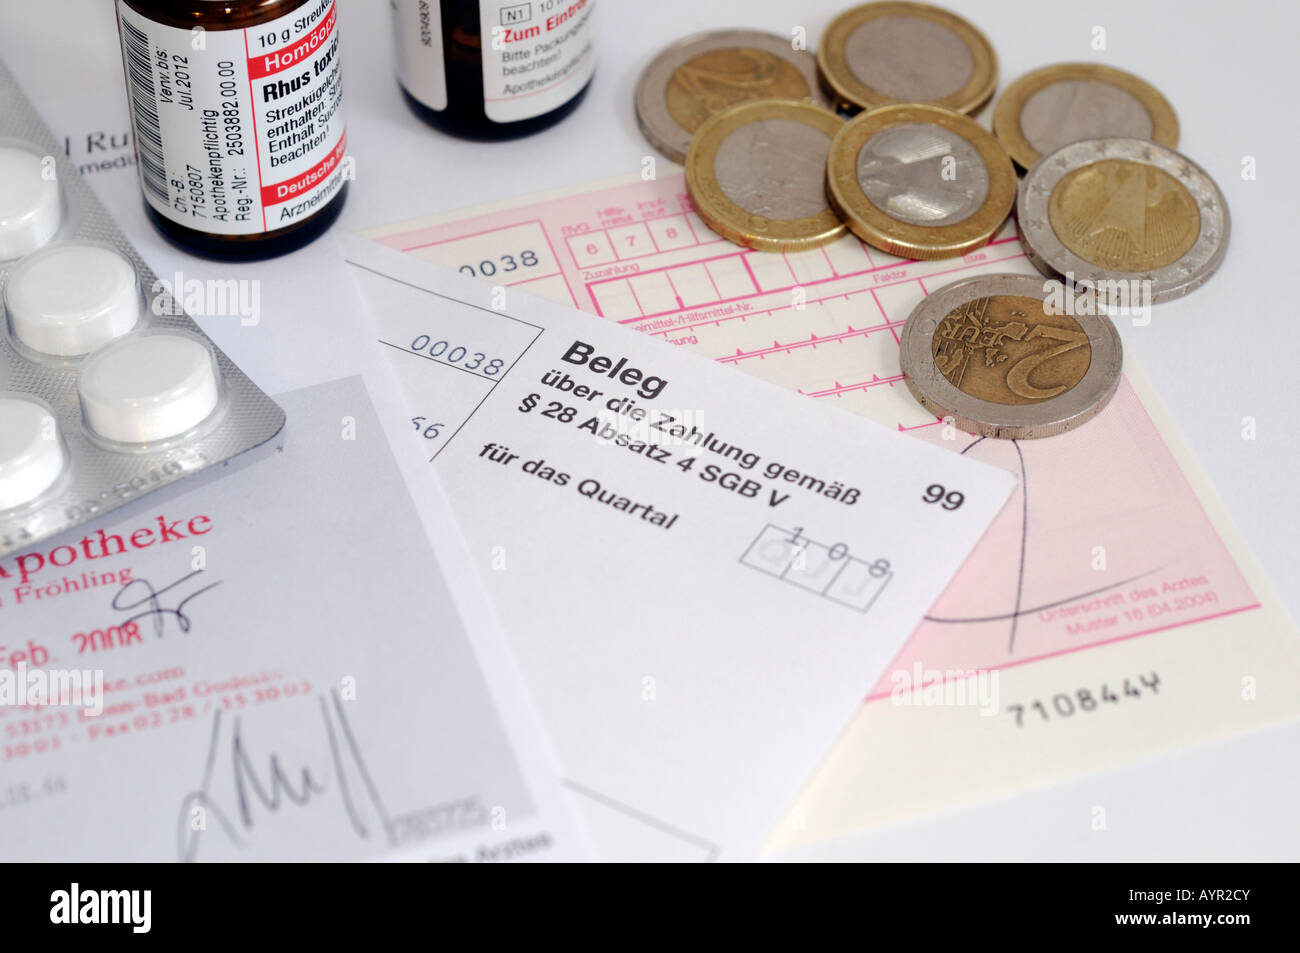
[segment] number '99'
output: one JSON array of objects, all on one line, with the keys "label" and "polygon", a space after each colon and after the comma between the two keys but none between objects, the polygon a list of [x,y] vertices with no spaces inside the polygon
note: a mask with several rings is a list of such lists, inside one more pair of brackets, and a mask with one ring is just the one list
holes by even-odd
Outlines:
[{"label": "number '99'", "polygon": [[951,511],[959,508],[964,502],[964,495],[959,491],[949,491],[941,484],[932,484],[924,491],[923,500],[929,504],[939,504],[943,509]]}]

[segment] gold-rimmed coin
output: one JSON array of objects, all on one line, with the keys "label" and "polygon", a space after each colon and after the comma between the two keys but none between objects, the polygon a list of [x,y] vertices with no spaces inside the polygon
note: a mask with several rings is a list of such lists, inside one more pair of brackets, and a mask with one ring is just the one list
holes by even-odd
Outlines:
[{"label": "gold-rimmed coin", "polygon": [[827,28],[817,54],[822,81],[845,109],[867,109],[898,102],[930,103],[962,113],[972,113],[989,100],[997,83],[997,58],[990,43],[980,31],[962,17],[938,7],[912,2],[877,2],[854,7],[838,15]]},{"label": "gold-rimmed coin", "polygon": [[872,246],[901,257],[931,259],[959,256],[990,241],[1006,219],[1016,199],[1016,175],[1012,163],[993,135],[968,117],[933,105],[909,104],[883,107],[856,116],[842,128],[832,144],[827,167],[828,194],[832,204],[855,234]]},{"label": "gold-rimmed coin", "polygon": [[736,244],[762,250],[797,250],[825,244],[843,234],[846,226],[828,203],[826,192],[827,158],[832,141],[845,122],[828,110],[800,101],[772,99],[741,103],[710,118],[698,129],[690,145],[685,164],[688,189],[700,217],[709,227]]},{"label": "gold-rimmed coin", "polygon": [[1166,98],[1150,84],[1130,73],[1100,64],[1068,63],[1042,67],[1019,78],[1002,93],[994,110],[993,131],[1013,160],[1023,169],[1031,168],[1038,159],[1070,143],[1095,138],[1143,138],[1174,149],[1180,136],[1177,115]]},{"label": "gold-rimmed coin", "polygon": [[772,98],[805,100],[821,106],[827,103],[817,77],[817,63],[811,53],[793,48],[790,37],[748,30],[721,30],[691,35],[662,50],[642,71],[635,93],[636,116],[640,129],[653,146],[674,162],[683,162],[694,132],[711,116],[743,101]]}]

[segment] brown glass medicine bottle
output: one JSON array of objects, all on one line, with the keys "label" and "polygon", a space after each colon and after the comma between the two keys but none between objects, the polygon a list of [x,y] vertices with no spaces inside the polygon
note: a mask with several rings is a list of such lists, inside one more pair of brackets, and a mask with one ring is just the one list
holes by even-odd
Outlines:
[{"label": "brown glass medicine bottle", "polygon": [[595,66],[593,17],[594,0],[393,0],[398,82],[409,105],[420,117],[446,132],[465,138],[487,140],[511,138],[543,130],[571,113],[586,95]]},{"label": "brown glass medicine bottle", "polygon": [[337,0],[117,0],[118,23],[139,175],[148,215],[166,237],[190,251],[222,259],[258,259],[289,252],[316,238],[337,218],[345,199],[349,175],[339,67]]}]

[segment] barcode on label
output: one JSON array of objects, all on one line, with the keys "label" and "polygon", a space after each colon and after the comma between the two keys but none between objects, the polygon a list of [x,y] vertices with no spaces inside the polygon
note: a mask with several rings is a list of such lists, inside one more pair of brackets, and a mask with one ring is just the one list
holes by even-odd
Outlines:
[{"label": "barcode on label", "polygon": [[123,18],[121,23],[125,54],[128,92],[134,123],[137,152],[143,186],[164,204],[169,204],[156,92],[153,79],[149,39],[145,33]]}]

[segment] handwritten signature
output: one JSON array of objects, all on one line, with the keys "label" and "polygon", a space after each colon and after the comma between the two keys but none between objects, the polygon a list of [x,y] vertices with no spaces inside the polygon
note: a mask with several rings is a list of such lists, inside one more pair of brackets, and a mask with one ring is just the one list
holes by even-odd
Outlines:
[{"label": "handwritten signature", "polygon": [[[211,818],[232,843],[243,848],[246,836],[258,824],[258,805],[270,816],[290,807],[300,807],[329,794],[330,768],[321,773],[306,763],[294,770],[286,769],[280,754],[272,751],[261,774],[257,769],[247,744],[241,719],[235,715],[231,732],[223,739],[223,711],[215,711],[200,786],[183,797],[179,815],[178,848],[180,860],[190,862],[197,858],[200,839]],[[329,699],[319,698],[321,718],[329,746],[331,772],[350,824],[357,837],[367,840],[371,835],[364,810],[367,800],[389,844],[395,843],[394,828],[363,757],[337,691],[331,689]],[[224,764],[229,770],[234,796],[234,809],[224,808],[211,793],[214,780],[218,780]],[[359,789],[355,790],[352,784],[359,781]]]},{"label": "handwritten signature", "polygon": [[176,581],[156,590],[148,580],[140,578],[134,579],[122,586],[115,594],[112,601],[112,609],[128,612],[144,606],[148,608],[124,620],[123,624],[147,618],[151,619],[156,637],[163,637],[166,619],[173,617],[182,633],[188,633],[193,623],[185,613],[185,607],[194,599],[220,585],[220,579],[198,589],[183,598],[173,608],[164,606],[160,597],[177,589],[189,581],[203,574],[205,570],[200,569],[189,573]]}]

